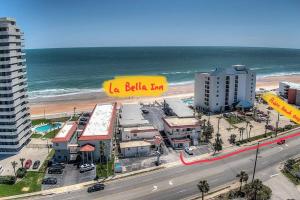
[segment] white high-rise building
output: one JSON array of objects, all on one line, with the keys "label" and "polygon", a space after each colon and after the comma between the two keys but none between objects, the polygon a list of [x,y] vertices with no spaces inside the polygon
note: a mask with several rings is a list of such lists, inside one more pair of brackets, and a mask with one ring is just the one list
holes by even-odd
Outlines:
[{"label": "white high-rise building", "polygon": [[25,60],[25,54],[22,50],[23,45],[22,38],[23,34],[16,25],[16,22],[13,18],[0,18],[0,154],[16,154],[28,142],[31,135],[31,123],[27,97],[27,82]]},{"label": "white high-rise building", "polygon": [[211,72],[205,73],[200,72],[195,74],[195,82],[194,91],[195,95],[194,104],[196,108],[203,111],[214,112],[221,112],[225,110],[230,110],[235,105],[239,103],[250,105],[253,105],[255,99],[256,77],[256,73],[242,65],[235,65],[227,69],[222,68],[218,68]]}]

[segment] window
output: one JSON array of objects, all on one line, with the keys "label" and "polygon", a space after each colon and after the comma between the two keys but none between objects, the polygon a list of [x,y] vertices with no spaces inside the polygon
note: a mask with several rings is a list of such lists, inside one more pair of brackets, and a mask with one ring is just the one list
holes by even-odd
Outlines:
[{"label": "window", "polygon": [[216,107],[217,106],[220,104],[216,103]]},{"label": "window", "polygon": [[135,133],[132,135],[135,137],[138,135]]}]

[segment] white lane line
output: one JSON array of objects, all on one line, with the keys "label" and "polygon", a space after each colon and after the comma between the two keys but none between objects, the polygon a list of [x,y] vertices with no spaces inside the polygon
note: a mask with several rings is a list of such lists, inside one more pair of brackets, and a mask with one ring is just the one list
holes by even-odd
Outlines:
[{"label": "white lane line", "polygon": [[270,177],[274,177],[280,175],[278,173],[276,174],[270,175]]},{"label": "white lane line", "polygon": [[171,179],[169,182],[169,185],[173,185],[173,183]]},{"label": "white lane line", "polygon": [[159,188],[155,185],[154,184],[152,191],[152,192],[157,190]]},{"label": "white lane line", "polygon": [[288,144],[285,144],[286,147],[288,147]]},{"label": "white lane line", "polygon": [[181,190],[175,193],[181,193],[186,191],[186,189],[182,189],[184,190]]}]

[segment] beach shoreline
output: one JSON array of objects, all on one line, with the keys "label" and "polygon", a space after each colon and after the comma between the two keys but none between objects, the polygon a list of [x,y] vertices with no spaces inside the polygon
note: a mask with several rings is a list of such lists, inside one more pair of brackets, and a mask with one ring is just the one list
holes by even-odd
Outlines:
[{"label": "beach shoreline", "polygon": [[[74,113],[74,107],[76,108],[76,112],[88,111],[92,110],[97,103],[102,103],[117,102],[118,104],[128,102],[150,102],[159,101],[165,98],[186,98],[194,96],[194,83],[187,83],[189,84],[170,85],[168,91],[164,95],[159,97],[121,98],[113,98],[109,97],[103,92],[98,92],[78,94],[74,94],[61,96],[40,98],[30,99],[30,112],[33,117],[37,116],[54,114],[63,113]],[[287,75],[283,76],[273,76],[257,78],[256,90],[263,88],[269,90],[279,88],[279,81],[287,81],[291,82],[300,83],[300,75]]]}]

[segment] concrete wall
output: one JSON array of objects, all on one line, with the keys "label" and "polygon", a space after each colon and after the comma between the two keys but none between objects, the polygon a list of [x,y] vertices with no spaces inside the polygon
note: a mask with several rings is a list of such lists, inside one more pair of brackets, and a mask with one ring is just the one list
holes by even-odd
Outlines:
[{"label": "concrete wall", "polygon": [[149,139],[153,139],[154,137],[157,133],[157,131],[156,130],[152,131],[145,131],[141,132],[133,133],[129,131],[122,130],[122,141],[138,140]]},{"label": "concrete wall", "polygon": [[121,152],[124,157],[133,157],[144,156],[148,156],[150,153],[150,146],[144,146],[142,147],[137,147],[123,148],[122,147]]}]

